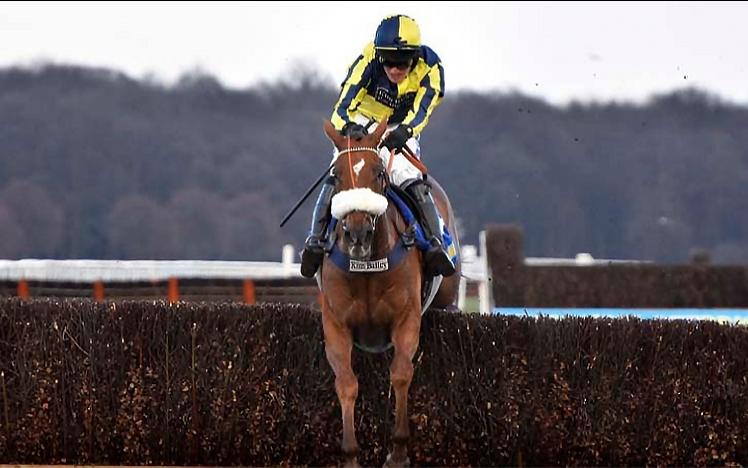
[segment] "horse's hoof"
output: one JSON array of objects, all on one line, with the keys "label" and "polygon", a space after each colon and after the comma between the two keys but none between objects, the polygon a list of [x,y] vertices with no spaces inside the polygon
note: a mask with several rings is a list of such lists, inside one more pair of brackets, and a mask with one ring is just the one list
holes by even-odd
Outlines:
[{"label": "horse's hoof", "polygon": [[343,466],[346,468],[360,468],[360,466],[357,460],[357,456],[352,458],[348,458]]},{"label": "horse's hoof", "polygon": [[410,466],[410,462],[408,457],[407,457],[401,462],[396,462],[391,459],[392,454],[388,454],[388,455],[385,462],[382,468],[408,467]]}]

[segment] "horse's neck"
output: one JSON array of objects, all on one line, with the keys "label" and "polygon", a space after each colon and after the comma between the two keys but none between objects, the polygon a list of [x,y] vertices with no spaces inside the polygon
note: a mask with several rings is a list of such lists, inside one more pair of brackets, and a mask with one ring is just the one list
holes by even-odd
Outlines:
[{"label": "horse's neck", "polygon": [[399,213],[394,205],[391,202],[383,216],[380,216],[377,222],[376,232],[380,235],[375,235],[372,258],[379,258],[387,256],[395,246],[399,238],[400,232],[405,228],[398,225],[404,223],[401,219]]}]

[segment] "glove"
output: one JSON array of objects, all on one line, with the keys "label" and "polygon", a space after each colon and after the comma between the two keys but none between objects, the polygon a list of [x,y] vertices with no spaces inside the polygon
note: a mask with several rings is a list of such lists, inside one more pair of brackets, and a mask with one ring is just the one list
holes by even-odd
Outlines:
[{"label": "glove", "polygon": [[413,134],[413,131],[411,127],[405,124],[401,124],[387,135],[380,145],[388,148],[391,152],[397,150],[402,151],[402,149],[406,144],[407,140],[411,138]]},{"label": "glove", "polygon": [[341,131],[342,135],[358,140],[362,138],[368,134],[368,133],[365,127],[359,124],[353,122],[349,122],[344,125]]}]

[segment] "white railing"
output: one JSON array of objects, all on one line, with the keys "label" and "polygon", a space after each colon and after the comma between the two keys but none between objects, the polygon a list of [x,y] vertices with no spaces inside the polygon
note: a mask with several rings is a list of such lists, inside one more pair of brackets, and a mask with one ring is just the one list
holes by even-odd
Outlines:
[{"label": "white railing", "polygon": [[299,265],[273,262],[209,261],[162,261],[144,260],[124,261],[110,260],[48,260],[25,259],[16,261],[0,260],[0,281],[18,281],[23,280],[73,282],[97,282],[157,281],[173,278],[238,279],[262,279],[299,277]]},{"label": "white railing", "polygon": [[[282,262],[208,261],[178,260],[174,261],[140,260],[60,260],[40,259],[0,260],[0,281],[51,281],[92,283],[96,282],[161,281],[171,278],[183,279],[190,278],[221,279],[264,279],[300,277],[300,264],[293,261],[299,257],[292,245],[284,245],[282,252]],[[468,281],[478,283],[479,311],[483,314],[491,313],[493,307],[491,273],[487,263],[486,248],[486,234],[483,230],[479,235],[480,242],[479,246],[466,245],[461,248],[462,270],[458,298],[458,307],[464,311]],[[616,260],[597,260],[582,252],[573,259],[559,258],[526,258],[525,265],[572,265],[583,266],[623,262]]]}]

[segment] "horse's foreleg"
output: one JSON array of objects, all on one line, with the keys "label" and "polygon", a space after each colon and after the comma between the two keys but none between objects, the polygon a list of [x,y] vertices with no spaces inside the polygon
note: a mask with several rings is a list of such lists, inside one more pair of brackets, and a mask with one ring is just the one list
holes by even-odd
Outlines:
[{"label": "horse's foreleg", "polygon": [[341,447],[346,459],[346,466],[357,466],[356,458],[359,448],[355,435],[354,418],[354,409],[358,391],[358,382],[351,365],[352,340],[351,331],[331,320],[327,313],[323,311],[323,326],[325,341],[326,356],[335,374],[335,388],[342,409],[343,436]]},{"label": "horse's foreleg", "polygon": [[403,466],[409,463],[407,455],[407,443],[410,435],[407,405],[409,388],[413,377],[414,369],[412,360],[418,348],[420,327],[420,309],[418,313],[412,314],[401,324],[392,329],[392,340],[394,348],[394,356],[390,367],[391,383],[394,389],[396,398],[395,419],[395,428],[393,440],[393,452],[388,456],[386,466]]}]

